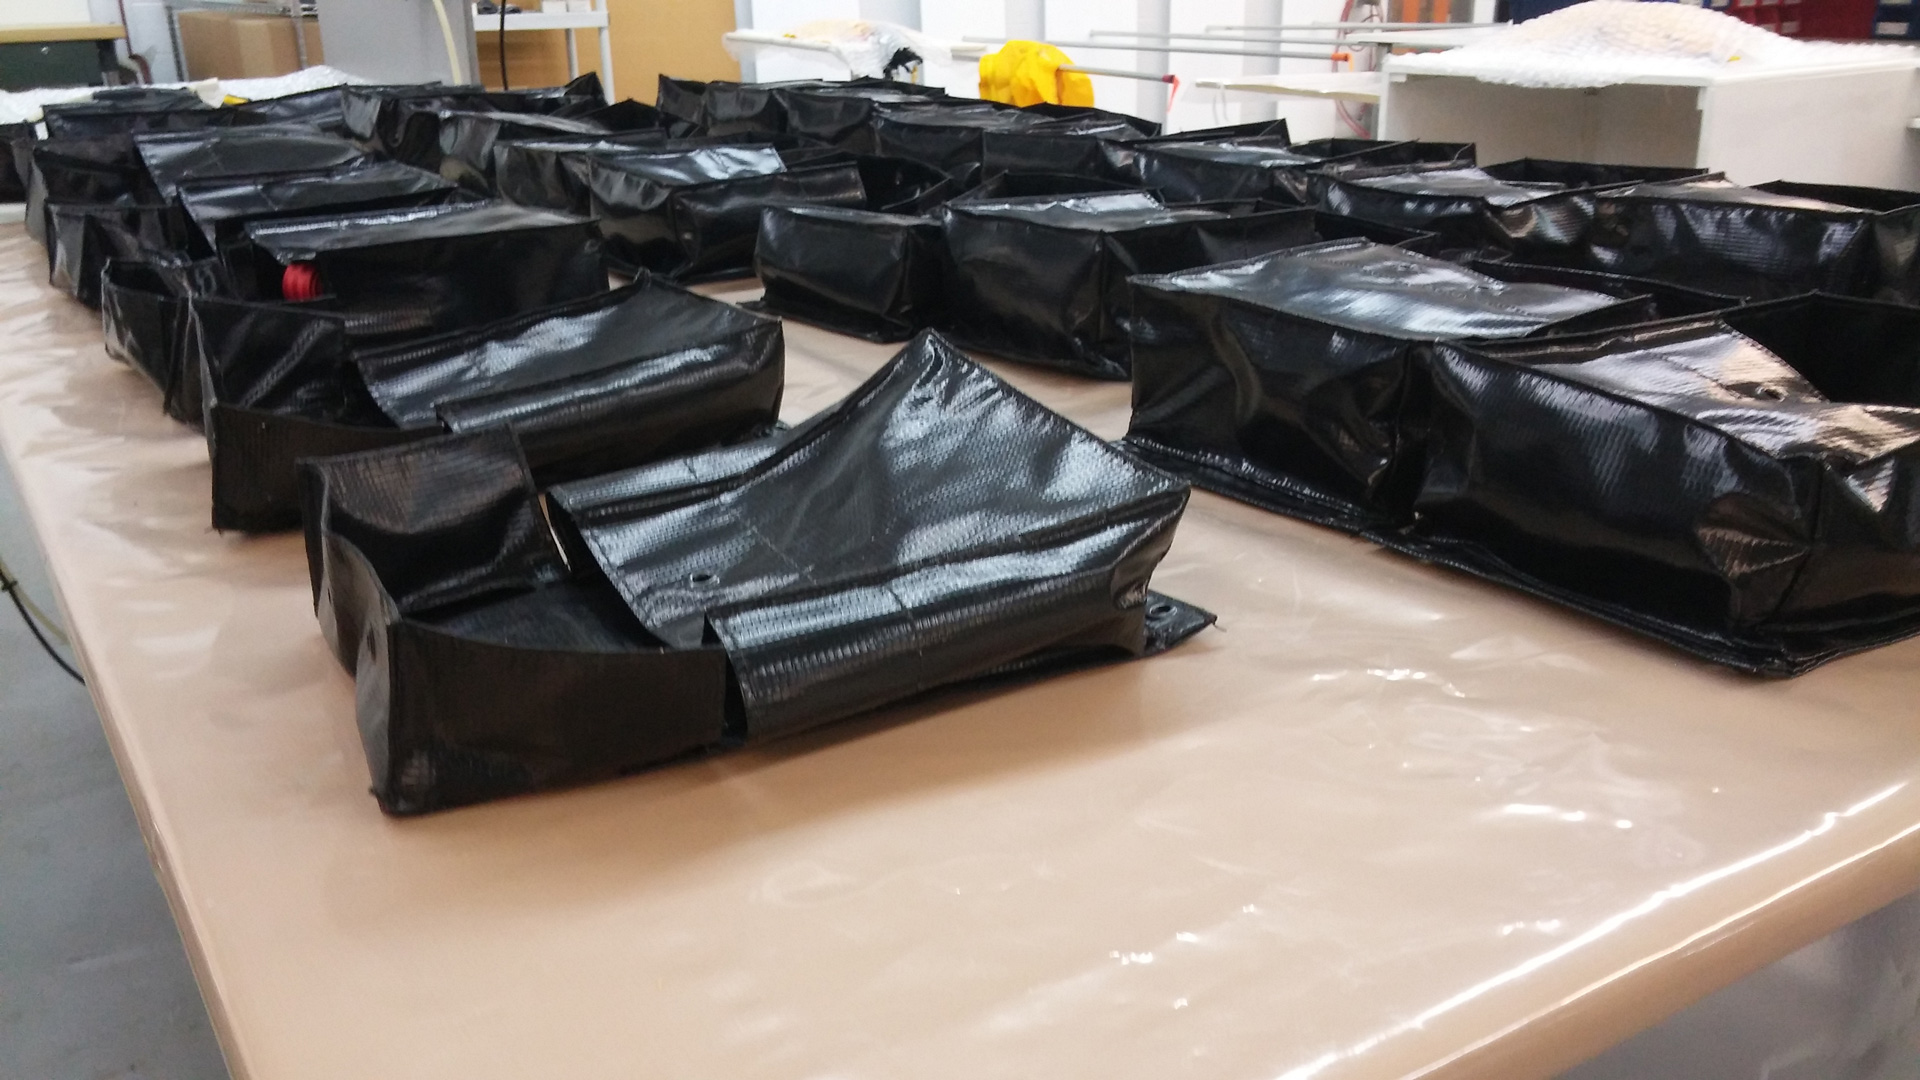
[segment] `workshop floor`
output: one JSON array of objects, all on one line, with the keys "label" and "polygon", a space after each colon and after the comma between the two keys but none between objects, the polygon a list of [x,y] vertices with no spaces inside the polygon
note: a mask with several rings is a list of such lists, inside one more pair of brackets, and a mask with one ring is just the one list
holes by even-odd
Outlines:
[{"label": "workshop floor", "polygon": [[[134,817],[90,697],[40,650],[8,602],[0,598],[0,993],[0,1078],[29,1080],[224,1080],[228,1076],[173,921],[147,858]],[[0,465],[0,555],[22,580],[29,595],[51,610],[54,598],[10,474]]]}]

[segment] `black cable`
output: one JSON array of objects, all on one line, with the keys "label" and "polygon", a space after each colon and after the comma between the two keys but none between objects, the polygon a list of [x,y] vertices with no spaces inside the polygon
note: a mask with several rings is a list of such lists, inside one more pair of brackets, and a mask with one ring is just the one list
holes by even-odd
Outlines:
[{"label": "black cable", "polygon": [[503,92],[510,90],[508,74],[506,23],[508,7],[506,0],[499,0],[499,26],[498,39],[502,88]]},{"label": "black cable", "polygon": [[19,582],[9,576],[0,575],[0,591],[4,591],[17,609],[30,632],[43,649],[61,669],[78,682],[85,686],[85,678],[62,658],[42,633],[37,622],[28,610],[18,592]]}]

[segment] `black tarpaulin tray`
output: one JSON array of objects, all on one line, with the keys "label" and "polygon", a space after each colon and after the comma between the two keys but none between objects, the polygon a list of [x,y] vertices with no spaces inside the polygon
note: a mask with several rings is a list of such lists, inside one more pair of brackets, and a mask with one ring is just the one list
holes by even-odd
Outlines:
[{"label": "black tarpaulin tray", "polygon": [[598,232],[592,221],[574,216],[489,202],[452,204],[256,222],[245,226],[245,243],[229,250],[229,272],[239,295],[257,299],[280,299],[286,268],[298,264],[316,275],[320,288],[348,309],[387,311],[403,305],[418,311],[437,329],[457,329],[606,289]]},{"label": "black tarpaulin tray", "polygon": [[953,203],[941,213],[949,276],[943,328],[965,347],[1099,378],[1126,379],[1131,365],[1127,328],[1132,304],[1126,281],[1131,275],[1168,273],[1316,242],[1316,214],[1299,210],[1254,211],[1196,206],[1169,207],[1147,192],[1125,192],[1079,196],[1019,198],[995,203]]},{"label": "black tarpaulin tray", "polygon": [[195,254],[212,254],[240,239],[248,223],[288,217],[311,216],[319,212],[367,211],[475,200],[435,174],[396,162],[357,160],[335,168],[297,174],[187,182],[178,189],[178,201],[196,231]]},{"label": "black tarpaulin tray", "polygon": [[1699,177],[1705,170],[1593,164],[1536,159],[1523,159],[1487,166],[1395,167],[1352,167],[1328,169],[1306,180],[1312,203],[1328,211],[1438,233],[1450,248],[1527,252],[1564,248],[1580,240],[1590,227],[1594,211],[1593,193],[1604,188]]},{"label": "black tarpaulin tray", "polygon": [[1716,179],[1638,185],[1602,193],[1596,199],[1595,218],[1575,256],[1576,264],[1758,299],[1819,291],[1908,302],[1920,302],[1920,193],[1849,187],[1779,183],[1743,187]]},{"label": "black tarpaulin tray", "polygon": [[[1693,289],[1663,281],[1529,263],[1509,259],[1472,258],[1462,264],[1475,271],[1502,280],[1551,284],[1603,293],[1623,298],[1631,296],[1644,297],[1651,305],[1654,316],[1663,319],[1723,313],[1743,305],[1743,298]],[[1435,252],[1417,246],[1409,248],[1429,255]],[[1342,218],[1345,222],[1358,219]]]},{"label": "black tarpaulin tray", "polygon": [[783,112],[783,131],[857,153],[870,154],[877,152],[871,123],[877,107],[943,106],[954,101],[943,90],[899,82],[867,80],[852,83],[779,88],[773,93]]},{"label": "black tarpaulin tray", "polygon": [[982,172],[987,134],[1024,132],[1059,137],[1065,136],[1139,138],[1158,129],[1149,121],[1101,110],[1042,104],[1023,108],[988,102],[972,102],[962,105],[944,105],[938,108],[880,106],[871,121],[876,153],[918,161],[938,168],[966,184],[972,184]]},{"label": "black tarpaulin tray", "polygon": [[522,432],[534,466],[546,481],[755,435],[774,423],[783,386],[783,348],[778,322],[644,278],[633,285],[447,335],[425,335],[399,311],[385,319],[341,312],[332,304],[258,304],[196,298],[189,308],[189,350],[199,362],[211,459],[215,527],[259,532],[290,528],[299,522],[295,463],[305,457],[346,453],[503,424]]},{"label": "black tarpaulin tray", "polygon": [[1472,144],[1437,143],[1333,138],[1291,143],[1282,135],[1236,137],[1206,141],[1161,140],[1128,148],[1137,182],[1161,192],[1169,203],[1239,199],[1269,199],[1302,204],[1311,203],[1310,178],[1317,170],[1336,165],[1406,166],[1427,163],[1474,164]]},{"label": "black tarpaulin tray", "polygon": [[172,199],[183,182],[298,172],[334,167],[367,157],[364,151],[350,140],[301,124],[264,124],[251,126],[139,135],[135,137],[137,151],[158,193]]},{"label": "black tarpaulin tray", "polygon": [[48,104],[42,107],[42,121],[50,138],[57,138],[189,129],[210,126],[252,122],[253,118],[213,108],[207,104],[192,90],[141,87],[142,93],[109,96],[99,95],[87,100]]},{"label": "black tarpaulin tray", "polygon": [[489,166],[495,193],[504,200],[522,205],[558,210],[584,215],[591,213],[590,160],[595,155],[641,148],[665,148],[700,145],[696,142],[671,139],[665,130],[640,130],[585,136],[503,140],[493,144]]},{"label": "black tarpaulin tray", "polygon": [[250,116],[268,123],[295,123],[309,125],[333,134],[355,136],[346,118],[348,92],[355,91],[363,94],[385,91],[412,92],[428,89],[420,85],[355,86],[339,85],[270,98],[253,99],[228,107],[226,111]]},{"label": "black tarpaulin tray", "polygon": [[934,337],[918,340],[847,399],[792,430],[763,441],[561,486],[545,503],[509,432],[499,429],[306,465],[307,536],[320,627],[360,687],[358,720],[377,799],[389,814],[419,813],[622,774],[683,756],[781,736],[947,687],[1155,654],[1198,632],[1212,617],[1147,590],[1185,505],[1186,489],[1014,391]]},{"label": "black tarpaulin tray", "polygon": [[642,269],[682,279],[748,274],[762,209],[777,206],[812,205],[864,207],[866,195],[857,163],[845,162],[791,169],[773,147],[736,145],[598,155],[591,157],[589,179],[593,212],[606,236],[610,265],[625,272]]},{"label": "black tarpaulin tray", "polygon": [[[36,138],[35,125],[30,122],[0,124],[0,202],[25,202],[28,176],[31,172],[31,151],[23,152],[18,147],[22,142],[29,146]],[[23,160],[27,168],[22,168]]]},{"label": "black tarpaulin tray", "polygon": [[[1410,527],[1373,538],[1401,550],[1532,592],[1743,670],[1789,676],[1841,655],[1911,635],[1920,629],[1920,408],[1830,401],[1781,358],[1713,319],[1537,343],[1438,345],[1427,360],[1431,389],[1426,451]],[[1891,355],[1828,356],[1846,367],[1873,369],[1904,363],[1900,380],[1912,385],[1912,348]],[[1899,313],[1911,334],[1914,315]]]},{"label": "black tarpaulin tray", "polygon": [[588,72],[563,86],[509,91],[488,91],[476,86],[347,87],[342,89],[343,118],[349,134],[396,159],[411,164],[438,154],[440,109],[489,109],[504,112],[567,116],[585,116],[607,107],[597,73]]},{"label": "black tarpaulin tray", "polygon": [[1408,475],[1419,452],[1416,357],[1425,343],[1458,338],[1498,339],[1640,322],[1653,315],[1650,303],[1552,284],[1495,280],[1456,264],[1364,241],[1334,241],[1227,264],[1132,281],[1133,416],[1126,442],[1149,459],[1210,489],[1311,521],[1352,530],[1405,522]]},{"label": "black tarpaulin tray", "polygon": [[140,205],[48,204],[46,208],[49,284],[90,308],[99,308],[101,272],[109,260],[178,251],[186,245],[190,226],[176,204],[161,203]]},{"label": "black tarpaulin tray", "polygon": [[831,207],[781,207],[763,211],[754,257],[754,271],[765,289],[757,308],[876,341],[903,341],[921,329],[944,324],[945,257],[938,218]]},{"label": "black tarpaulin tray", "polygon": [[191,261],[172,256],[155,255],[142,259],[110,259],[100,277],[99,296],[105,347],[108,355],[140,371],[159,390],[164,408],[177,413],[180,409],[178,383],[182,376],[182,340],[188,297],[217,294],[222,285],[217,265],[209,260]]},{"label": "black tarpaulin tray", "polygon": [[444,108],[437,111],[438,139],[432,153],[410,163],[431,170],[472,190],[492,194],[492,149],[499,140],[594,136],[608,134],[607,128],[598,122],[561,117],[482,110]]},{"label": "black tarpaulin tray", "polygon": [[46,239],[46,207],[49,202],[68,204],[154,204],[162,201],[136,151],[133,135],[112,134],[32,141],[27,147],[31,168],[27,178],[25,223],[30,236],[44,244]]},{"label": "black tarpaulin tray", "polygon": [[1135,157],[1139,150],[1166,142],[1205,143],[1243,139],[1264,140],[1284,146],[1288,141],[1288,128],[1285,119],[1182,132],[1176,135],[1159,135],[1157,124],[1131,117],[1133,132],[1111,130],[1095,133],[1058,132],[1043,128],[1011,131],[988,130],[981,138],[982,173],[1072,175],[1109,180],[1140,187],[1141,176]]}]

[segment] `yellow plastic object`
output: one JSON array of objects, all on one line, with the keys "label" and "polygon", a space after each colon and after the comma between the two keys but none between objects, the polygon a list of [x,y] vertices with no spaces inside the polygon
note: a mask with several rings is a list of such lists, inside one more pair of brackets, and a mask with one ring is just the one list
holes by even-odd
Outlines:
[{"label": "yellow plastic object", "polygon": [[982,57],[979,63],[981,98],[1021,106],[1048,103],[1091,107],[1094,101],[1091,80],[1082,73],[1060,71],[1061,66],[1073,63],[1071,58],[1058,48],[1042,42],[1015,39],[997,51]]}]

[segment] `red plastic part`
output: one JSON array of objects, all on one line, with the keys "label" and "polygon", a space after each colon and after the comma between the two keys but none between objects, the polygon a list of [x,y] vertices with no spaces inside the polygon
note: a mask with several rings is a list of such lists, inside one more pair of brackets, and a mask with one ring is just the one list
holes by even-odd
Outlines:
[{"label": "red plastic part", "polygon": [[316,268],[311,263],[293,263],[284,268],[281,285],[283,297],[288,300],[310,300],[321,296],[319,276]]}]

